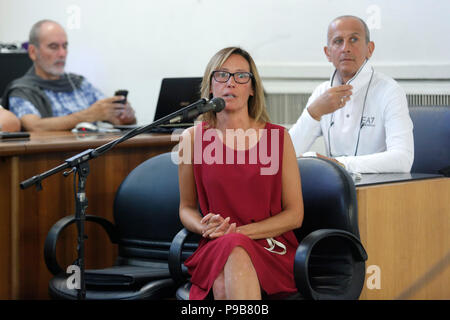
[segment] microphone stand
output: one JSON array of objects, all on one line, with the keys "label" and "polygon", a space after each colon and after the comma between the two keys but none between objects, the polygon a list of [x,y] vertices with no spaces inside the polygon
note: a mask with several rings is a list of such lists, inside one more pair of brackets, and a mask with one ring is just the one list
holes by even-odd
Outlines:
[{"label": "microphone stand", "polygon": [[65,160],[64,163],[52,169],[28,179],[20,183],[21,189],[25,189],[35,184],[38,191],[42,190],[42,180],[59,172],[71,168],[62,174],[66,177],[73,173],[78,176],[78,187],[75,198],[75,218],[77,227],[78,235],[77,239],[78,243],[77,249],[78,257],[76,263],[80,269],[80,288],[78,289],[77,296],[80,301],[86,299],[84,251],[85,231],[84,226],[88,201],[85,190],[86,186],[87,178],[89,174],[89,161],[100,156],[108,151],[118,144],[135,136],[146,132],[158,126],[169,122],[176,117],[180,117],[186,119],[190,110],[199,105],[206,105],[207,99],[201,99],[196,102],[182,109],[172,113],[148,125],[136,128],[128,132],[119,138],[103,145],[95,149],[88,149],[72,157]]}]

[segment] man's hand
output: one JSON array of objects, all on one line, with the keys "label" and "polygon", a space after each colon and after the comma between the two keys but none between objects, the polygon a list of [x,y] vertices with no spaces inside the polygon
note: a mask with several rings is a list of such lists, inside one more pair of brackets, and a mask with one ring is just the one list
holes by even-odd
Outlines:
[{"label": "man's hand", "polygon": [[332,161],[345,168],[345,165],[342,163],[333,158],[330,158],[318,153],[317,152],[317,157],[324,159],[326,159]]},{"label": "man's hand", "polygon": [[124,108],[124,105],[116,103],[115,102],[123,99],[123,96],[117,96],[108,98],[99,100],[92,105],[87,109],[83,111],[84,115],[83,115],[85,119],[83,121],[93,122],[98,121],[108,121],[114,124],[120,124],[119,116],[121,112]]},{"label": "man's hand", "polygon": [[114,102],[125,99],[121,95],[109,98],[99,100],[93,104],[87,109],[64,116],[56,117],[41,118],[40,116],[32,114],[24,115],[21,119],[22,125],[25,130],[30,131],[69,130],[75,127],[76,123],[85,122],[107,121],[115,125],[122,124],[131,124],[136,122],[134,111],[128,103],[125,105]]},{"label": "man's hand", "polygon": [[85,120],[82,121],[86,121],[92,122],[99,121],[107,121],[115,125],[124,124],[132,124],[136,122],[135,113],[133,109],[129,103],[123,104],[116,102],[124,99],[124,96],[115,96],[105,99],[99,100],[92,105],[87,109],[83,111],[84,115],[83,116]]},{"label": "man's hand", "polygon": [[326,91],[321,95],[308,107],[308,111],[315,120],[319,121],[323,115],[331,113],[345,106],[346,102],[350,100],[352,93],[351,89],[354,88],[350,85],[340,85],[342,86],[332,87]]},{"label": "man's hand", "polygon": [[128,102],[124,105],[120,105],[123,107],[119,113],[117,118],[120,122],[120,124],[132,124],[136,123],[135,112],[131,106],[132,105]]}]

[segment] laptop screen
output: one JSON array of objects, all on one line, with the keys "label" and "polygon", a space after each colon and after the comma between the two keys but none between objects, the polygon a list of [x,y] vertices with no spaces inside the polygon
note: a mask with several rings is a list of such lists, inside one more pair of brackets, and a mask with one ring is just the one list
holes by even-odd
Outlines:
[{"label": "laptop screen", "polygon": [[191,78],[165,78],[162,80],[160,92],[155,112],[154,121],[159,119],[183,108],[200,99],[200,89],[202,78],[200,77],[195,77]]},{"label": "laptop screen", "polygon": [[24,53],[20,52],[15,53],[0,53],[0,100],[8,84],[12,81],[23,76],[29,69],[32,65],[32,62],[29,57],[27,52]]}]

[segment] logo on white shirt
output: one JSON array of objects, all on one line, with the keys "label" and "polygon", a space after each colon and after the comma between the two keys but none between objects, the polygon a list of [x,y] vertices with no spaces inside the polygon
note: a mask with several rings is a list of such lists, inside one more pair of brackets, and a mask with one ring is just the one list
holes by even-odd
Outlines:
[{"label": "logo on white shirt", "polygon": [[361,122],[362,126],[374,127],[376,126],[375,121],[375,117],[373,116],[363,116]]}]

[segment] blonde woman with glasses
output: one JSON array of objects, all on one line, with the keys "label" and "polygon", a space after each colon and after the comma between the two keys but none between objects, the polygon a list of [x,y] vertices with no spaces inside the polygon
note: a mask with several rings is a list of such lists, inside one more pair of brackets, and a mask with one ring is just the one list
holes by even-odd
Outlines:
[{"label": "blonde woman with glasses", "polygon": [[219,97],[225,100],[225,109],[217,113],[213,111],[202,116],[202,122],[188,129],[182,134],[179,155],[182,160],[179,165],[180,199],[180,218],[186,229],[203,236],[198,248],[185,263],[191,275],[190,299],[259,299],[266,295],[287,295],[296,293],[293,272],[294,256],[298,243],[292,230],[300,227],[303,219],[303,205],[299,172],[293,146],[288,132],[282,127],[269,123],[269,118],[266,110],[262,83],[253,60],[245,50],[237,47],[221,49],[212,57],[205,71],[201,89],[202,97],[209,99]]}]

